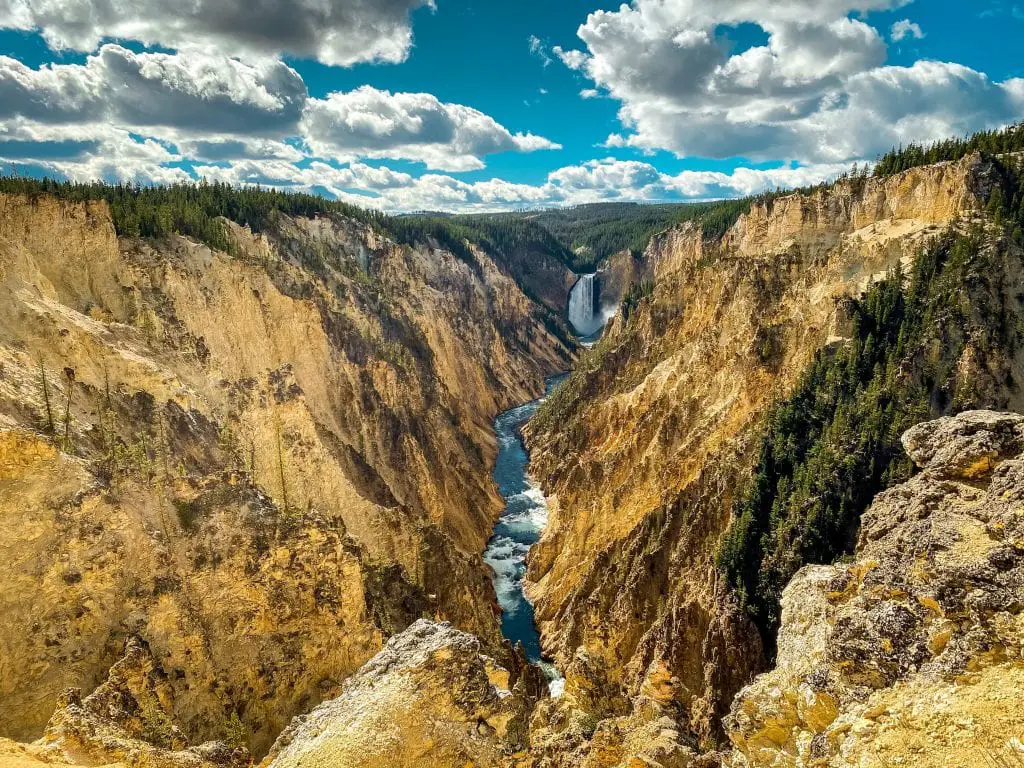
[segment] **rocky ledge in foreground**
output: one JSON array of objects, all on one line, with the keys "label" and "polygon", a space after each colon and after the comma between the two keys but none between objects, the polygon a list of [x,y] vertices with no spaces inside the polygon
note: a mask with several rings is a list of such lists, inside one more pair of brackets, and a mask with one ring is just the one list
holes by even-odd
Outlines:
[{"label": "rocky ledge in foreground", "polygon": [[736,698],[726,725],[736,749],[730,761],[737,766],[1013,766],[1024,764],[1024,707],[1020,707],[1024,676],[1024,417],[1014,414],[972,411],[916,426],[903,436],[904,448],[923,471],[908,482],[879,495],[864,516],[853,563],[804,567],[785,589],[776,669],[757,678]]},{"label": "rocky ledge in foreground", "polygon": [[345,682],[342,695],[295,719],[276,742],[264,764],[276,768],[293,768],[319,766],[415,766],[419,768],[486,767],[504,765],[507,756],[526,748],[528,714],[544,686],[540,670],[516,658],[508,669],[483,653],[480,640],[449,625],[420,619],[405,631],[389,640],[384,649]]}]

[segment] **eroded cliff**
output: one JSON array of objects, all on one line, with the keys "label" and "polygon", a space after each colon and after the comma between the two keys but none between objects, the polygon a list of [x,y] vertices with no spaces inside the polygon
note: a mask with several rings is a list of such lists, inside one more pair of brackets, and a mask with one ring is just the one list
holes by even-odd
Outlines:
[{"label": "eroded cliff", "polygon": [[1018,414],[972,411],[913,427],[902,439],[911,457],[923,471],[908,482],[881,493],[864,516],[853,563],[806,567],[786,586],[777,667],[740,692],[726,723],[736,749],[727,762],[741,766],[858,765],[970,766],[1017,765],[1024,757],[1024,715],[1017,704],[1024,673],[1024,460],[1024,418]]},{"label": "eroded cliff", "polygon": [[[921,168],[889,177],[848,179],[809,194],[788,195],[754,207],[719,241],[707,241],[695,227],[680,227],[655,238],[644,257],[655,273],[655,289],[615,322],[605,338],[527,430],[534,470],[553,507],[546,534],[531,554],[528,573],[544,645],[564,668],[583,652],[625,701],[609,698],[604,714],[620,716],[643,691],[656,689],[673,715],[709,746],[722,736],[718,724],[734,694],[767,662],[762,639],[714,564],[720,542],[729,525],[736,499],[751,475],[767,408],[790,393],[811,361],[856,332],[848,301],[898,265],[909,270],[920,250],[956,221],[962,229],[982,211],[998,176],[992,163],[975,154],[959,162]],[[957,288],[966,316],[953,327],[936,314],[905,361],[913,377],[928,363],[937,410],[950,406],[941,397],[959,392],[958,404],[1021,408],[1019,339],[1003,333],[989,314],[1020,318],[1021,254],[1016,246],[990,241],[984,265],[975,263]]]},{"label": "eroded cliff", "polygon": [[567,367],[570,351],[545,328],[545,315],[487,251],[473,247],[461,258],[427,240],[414,247],[398,244],[372,225],[333,214],[307,219],[276,215],[263,235],[225,221],[233,247],[231,255],[179,236],[155,241],[116,237],[106,203],[6,196],[0,198],[0,493],[0,725],[4,736],[37,737],[65,687],[93,690],[118,658],[127,637],[136,635],[149,645],[166,685],[170,715],[191,742],[220,738],[235,717],[255,752],[264,751],[293,715],[310,710],[398,632],[421,616],[446,619],[496,648],[500,641],[493,591],[480,554],[501,504],[488,478],[495,451],[489,421],[497,411],[541,393],[544,375]]}]

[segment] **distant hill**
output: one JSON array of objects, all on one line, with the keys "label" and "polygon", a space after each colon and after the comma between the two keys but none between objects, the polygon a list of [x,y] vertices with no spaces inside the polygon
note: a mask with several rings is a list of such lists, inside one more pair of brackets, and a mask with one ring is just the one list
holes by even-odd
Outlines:
[{"label": "distant hill", "polygon": [[620,202],[587,204],[568,208],[496,214],[475,214],[452,217],[457,221],[498,223],[529,220],[543,227],[570,253],[568,264],[575,272],[592,272],[600,262],[613,254],[627,249],[638,254],[645,249],[652,235],[685,221],[700,220],[709,234],[721,234],[744,212],[750,209],[751,198],[702,203],[652,204]]}]

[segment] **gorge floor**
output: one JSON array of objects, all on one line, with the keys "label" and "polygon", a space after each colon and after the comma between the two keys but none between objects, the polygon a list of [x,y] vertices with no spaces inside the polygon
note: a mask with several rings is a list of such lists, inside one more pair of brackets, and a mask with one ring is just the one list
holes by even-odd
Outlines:
[{"label": "gorge floor", "polygon": [[495,525],[484,556],[485,561],[494,570],[494,586],[502,612],[501,632],[512,643],[521,642],[530,661],[541,666],[551,682],[552,694],[560,691],[561,676],[555,667],[543,659],[539,634],[534,621],[534,609],[524,593],[524,578],[526,570],[526,558],[531,546],[539,540],[547,521],[548,511],[542,491],[527,473],[529,458],[520,433],[521,428],[534,416],[547,395],[567,377],[563,374],[546,379],[545,396],[503,412],[494,420],[494,429],[498,439],[499,449],[492,476],[505,503],[505,508]]}]

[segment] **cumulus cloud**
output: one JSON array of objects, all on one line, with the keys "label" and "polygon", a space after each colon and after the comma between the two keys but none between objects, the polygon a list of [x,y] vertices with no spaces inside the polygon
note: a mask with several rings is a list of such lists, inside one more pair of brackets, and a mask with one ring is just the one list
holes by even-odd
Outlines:
[{"label": "cumulus cloud", "polygon": [[287,189],[324,191],[347,202],[393,212],[404,212],[428,209],[458,212],[482,212],[524,207],[543,207],[609,201],[631,201],[648,202],[716,199],[754,194],[779,187],[794,187],[813,184],[838,175],[846,165],[795,166],[787,165],[772,169],[738,168],[731,172],[685,171],[675,175],[664,174],[648,163],[607,158],[556,169],[540,184],[513,183],[499,178],[469,182],[446,175],[429,173],[416,177],[387,168],[355,163],[345,167],[318,161],[305,168],[281,161],[260,162],[249,160],[229,165],[205,165],[196,167],[196,173],[206,178],[238,184],[263,184]]},{"label": "cumulus cloud", "polygon": [[432,95],[425,93],[394,93],[364,86],[350,92],[330,94],[327,98],[310,100],[303,116],[301,128],[303,136],[316,155],[341,159],[358,157],[375,158],[399,158],[422,161],[431,169],[462,171],[483,168],[482,156],[507,151],[530,151],[561,148],[556,143],[529,133],[512,133],[489,116],[467,106],[442,102]]},{"label": "cumulus cloud", "polygon": [[345,93],[333,93],[322,99],[310,99],[300,75],[280,60],[267,59],[251,64],[237,59],[201,54],[137,53],[115,44],[106,44],[80,64],[50,64],[34,69],[10,57],[0,56],[0,120],[16,120],[42,134],[47,127],[71,126],[79,138],[89,138],[109,126],[153,136],[177,148],[184,158],[207,163],[249,159],[297,161],[310,154],[349,161],[361,158],[392,158],[424,162],[429,168],[453,171],[483,168],[483,156],[504,151],[529,151],[558,148],[552,141],[529,133],[513,133],[487,115],[464,105],[443,103],[428,93],[390,93],[366,87]]},{"label": "cumulus cloud", "polygon": [[559,46],[555,46],[552,50],[555,55],[569,68],[575,70],[579,70],[583,68],[587,60],[587,56],[580,51],[574,50],[566,50]]},{"label": "cumulus cloud", "polygon": [[248,136],[279,134],[295,130],[307,97],[305,84],[296,72],[278,60],[266,60],[253,66],[237,60],[199,54],[136,53],[109,43],[87,58],[85,64],[65,65],[52,64],[33,69],[10,57],[0,56],[0,118],[21,117],[45,123],[97,123],[136,127],[162,127],[209,134],[242,133]]},{"label": "cumulus cloud", "polygon": [[0,143],[0,163],[53,176],[84,182],[98,179],[145,184],[158,184],[192,180],[192,176],[184,169],[169,164],[182,159],[164,143],[151,138],[140,138],[127,131],[109,127],[99,127],[85,134],[75,125],[43,126],[19,119],[0,121],[0,134],[5,138]]},{"label": "cumulus cloud", "polygon": [[176,49],[212,49],[231,56],[255,57],[283,54],[316,59],[326,64],[348,66],[361,62],[401,62],[407,58],[412,44],[410,12],[424,6],[435,7],[431,0],[201,0],[8,0],[0,10],[0,28],[39,31],[52,48],[92,51],[105,39],[129,39]]},{"label": "cumulus cloud", "polygon": [[893,24],[890,31],[892,40],[898,42],[903,40],[908,37],[911,37],[918,40],[923,39],[925,35],[921,27],[916,23],[912,22],[908,19],[903,19]]},{"label": "cumulus cloud", "polygon": [[320,161],[316,161],[303,168],[283,161],[264,162],[248,160],[228,166],[214,165],[196,165],[196,174],[211,181],[222,181],[238,185],[253,184],[281,187],[294,187],[304,189],[327,188],[339,195],[346,194],[345,190],[355,188],[371,192],[410,186],[414,180],[411,175],[383,167],[373,167],[355,162],[346,167],[340,167]]},{"label": "cumulus cloud", "polygon": [[[770,3],[755,0],[711,4],[700,0],[633,0],[615,11],[593,11],[577,32],[585,47],[579,50],[552,49],[564,65],[589,77],[597,87],[621,102],[619,118],[624,129],[608,138],[607,146],[670,150],[680,156],[748,157],[756,160],[786,158],[816,163],[871,157],[902,141],[926,141],[1009,122],[1024,113],[1020,79],[994,84],[983,74],[952,63],[920,62],[910,67],[885,66],[886,44],[875,28],[849,14],[853,11],[890,10],[906,4],[905,0],[781,0]],[[757,24],[767,35],[767,43],[733,53],[727,42],[727,28],[744,23]],[[913,36],[918,30],[900,23],[892,31]]]}]

